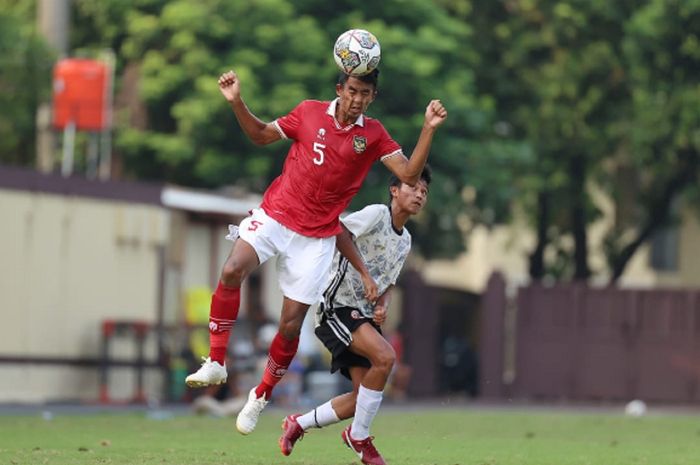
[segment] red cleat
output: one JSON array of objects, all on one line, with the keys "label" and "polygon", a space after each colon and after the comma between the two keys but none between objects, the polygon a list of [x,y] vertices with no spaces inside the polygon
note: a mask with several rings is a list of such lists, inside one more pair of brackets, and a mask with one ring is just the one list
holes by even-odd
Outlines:
[{"label": "red cleat", "polygon": [[282,424],[283,433],[279,440],[279,445],[282,453],[286,456],[290,455],[296,442],[303,437],[305,432],[295,419],[302,415],[298,414],[290,415],[285,418]]},{"label": "red cleat", "polygon": [[342,431],[341,436],[344,443],[358,455],[363,464],[368,465],[386,465],[386,463],[372,443],[373,437],[371,436],[362,440],[354,440],[351,436],[350,429],[351,431],[351,425],[349,425]]}]

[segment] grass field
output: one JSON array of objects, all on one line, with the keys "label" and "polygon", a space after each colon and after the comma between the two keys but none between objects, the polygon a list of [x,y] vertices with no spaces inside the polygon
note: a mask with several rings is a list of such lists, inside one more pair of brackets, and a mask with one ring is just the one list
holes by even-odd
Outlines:
[{"label": "grass field", "polygon": [[[615,414],[520,410],[514,411],[459,408],[453,409],[388,410],[381,412],[374,425],[375,444],[391,465],[635,465],[696,465],[700,463],[700,418],[680,415],[653,415],[635,419]],[[268,465],[273,464],[303,465],[347,465],[361,463],[340,441],[341,425],[312,431],[299,443],[290,457],[282,456],[277,445],[283,411],[269,410],[264,413],[258,428],[252,435],[245,437],[235,432],[233,419],[178,415],[160,420],[151,418],[143,412],[120,413],[56,414],[49,421],[38,414],[0,416],[0,465],[48,464],[55,465],[105,464],[118,465],[166,464]]]}]

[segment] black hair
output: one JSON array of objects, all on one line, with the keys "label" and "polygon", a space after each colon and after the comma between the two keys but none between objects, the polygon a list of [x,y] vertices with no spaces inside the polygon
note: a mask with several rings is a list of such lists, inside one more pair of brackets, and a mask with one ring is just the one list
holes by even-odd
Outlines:
[{"label": "black hair", "polygon": [[[351,76],[361,81],[370,84],[374,86],[375,92],[378,88],[378,84],[379,70],[380,69],[376,68],[369,73],[364,75],[355,76]],[[341,72],[338,76],[337,83],[343,87],[351,75]]]},{"label": "black hair", "polygon": [[[420,180],[425,182],[426,186],[430,185],[432,178],[432,169],[430,165],[426,164],[423,169],[420,176]],[[392,175],[389,182],[389,203],[391,204],[392,197],[391,192],[391,187],[400,187],[402,181],[394,175]]]}]

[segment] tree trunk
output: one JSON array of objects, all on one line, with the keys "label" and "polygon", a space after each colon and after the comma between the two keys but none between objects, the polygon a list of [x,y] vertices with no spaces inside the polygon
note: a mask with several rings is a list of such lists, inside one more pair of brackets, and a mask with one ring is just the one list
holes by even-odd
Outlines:
[{"label": "tree trunk", "polygon": [[538,195],[537,228],[537,243],[535,248],[530,257],[530,264],[529,268],[531,280],[538,281],[543,278],[545,273],[544,258],[544,251],[548,242],[547,231],[549,224],[550,209],[549,202],[549,193],[546,191],[540,191]]},{"label": "tree trunk", "polygon": [[569,167],[569,174],[571,185],[571,226],[574,239],[574,262],[575,266],[574,279],[585,281],[590,277],[591,273],[588,263],[587,228],[585,183],[586,173],[585,159],[582,155],[578,154],[571,159]]},{"label": "tree trunk", "polygon": [[628,263],[640,246],[651,237],[654,232],[666,225],[670,216],[670,209],[673,201],[684,189],[688,185],[697,181],[700,159],[699,154],[693,149],[689,149],[679,154],[679,162],[676,172],[663,187],[658,197],[652,200],[648,210],[649,214],[646,220],[640,229],[638,235],[627,245],[623,248],[612,264],[612,275],[609,284],[614,285],[623,274]]}]

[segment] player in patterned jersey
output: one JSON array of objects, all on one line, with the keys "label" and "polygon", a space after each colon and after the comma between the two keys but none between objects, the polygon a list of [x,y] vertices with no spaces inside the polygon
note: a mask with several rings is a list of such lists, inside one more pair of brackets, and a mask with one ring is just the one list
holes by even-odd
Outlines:
[{"label": "player in patterned jersey", "polygon": [[[255,269],[273,256],[278,256],[277,267],[280,287],[284,296],[278,332],[270,346],[267,365],[260,384],[250,391],[247,402],[239,414],[236,423],[238,431],[246,435],[254,430],[260,413],[270,397],[272,390],[285,373],[297,350],[301,326],[309,305],[318,301],[326,284],[335,246],[335,236],[340,233],[339,216],[359,189],[372,164],[379,159],[399,180],[412,185],[417,182],[426,162],[434,133],[447,117],[447,112],[439,100],[432,100],[426,108],[424,122],[418,141],[410,158],[405,157],[399,145],[392,139],[379,121],[364,114],[377,94],[378,71],[359,77],[341,75],[336,86],[337,99],[330,101],[304,100],[288,114],[269,123],[261,121],[247,107],[241,95],[239,78],[232,70],[219,77],[219,89],[229,103],[242,130],[251,141],[259,145],[266,145],[282,139],[293,139],[281,173],[265,191],[260,208],[255,209],[239,226],[240,239],[235,242],[222,270],[219,283],[212,297],[210,312],[210,353],[198,371],[188,376],[185,381],[191,388],[226,382],[224,359],[228,339],[239,309],[241,282]],[[367,270],[359,264],[367,298],[373,302],[377,297],[377,289]]]},{"label": "player in patterned jersey", "polygon": [[[342,439],[360,458],[365,465],[384,465],[384,460],[374,446],[369,429],[381,403],[385,386],[395,361],[395,353],[391,345],[381,334],[380,326],[385,321],[392,288],[395,284],[411,246],[411,235],[404,226],[408,219],[419,212],[426,202],[431,175],[427,164],[418,182],[413,187],[394,178],[389,186],[391,200],[389,205],[371,205],[342,219],[345,230],[338,238],[338,251],[334,257],[332,278],[317,312],[316,334],[332,354],[331,372],[339,371],[352,380],[354,390],[336,397],[303,415],[289,415],[282,423],[283,433],[278,442],[284,455],[290,455],[295,444],[309,428],[319,428],[353,417],[353,422],[342,431]],[[378,287],[379,297],[376,302],[368,301],[363,294],[363,281],[355,268],[348,266],[349,262],[356,267],[363,261]]]}]

